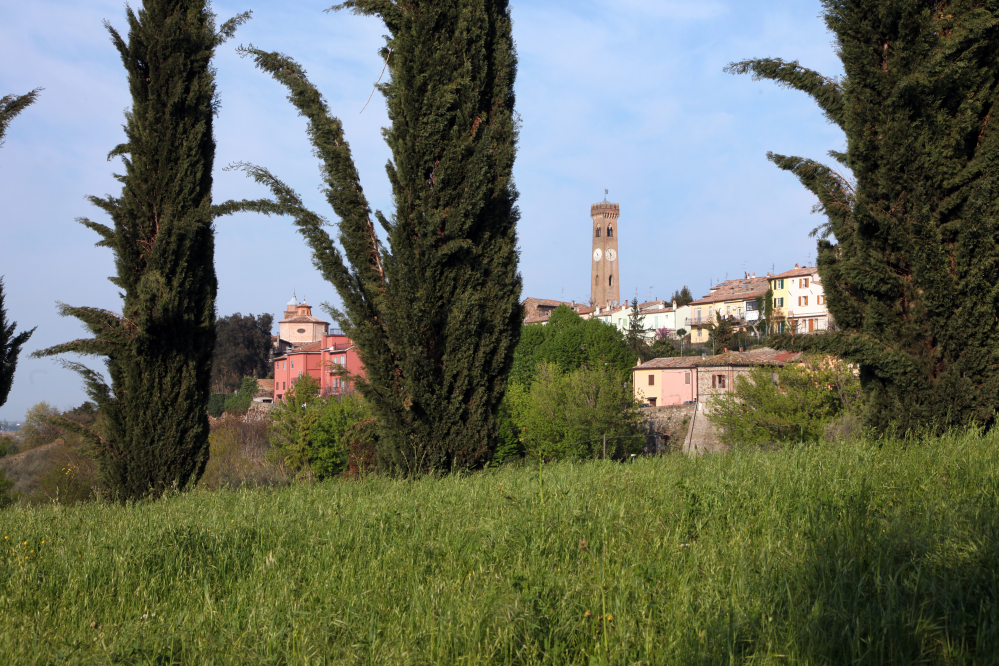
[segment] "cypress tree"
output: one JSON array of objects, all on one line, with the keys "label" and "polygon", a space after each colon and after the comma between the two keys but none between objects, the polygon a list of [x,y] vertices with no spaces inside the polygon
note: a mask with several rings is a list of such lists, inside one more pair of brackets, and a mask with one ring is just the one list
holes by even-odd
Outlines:
[{"label": "cypress tree", "polygon": [[333,116],[300,65],[284,55],[251,48],[243,52],[290,90],[289,99],[309,121],[309,135],[323,166],[327,198],[338,218],[341,253],[323,227],[323,218],[303,208],[297,194],[264,169],[242,164],[251,175],[274,191],[275,201],[230,202],[230,208],[292,215],[312,249],[316,265],[341,296],[344,310],[332,314],[358,347],[367,377],[356,385],[372,405],[379,422],[379,454],[390,466],[405,474],[479,466],[491,458],[497,435],[497,414],[518,339],[521,317],[516,243],[517,195],[511,176],[517,135],[513,89],[516,65],[508,0],[416,0],[402,4],[381,0],[353,0],[335,7],[382,18],[390,34],[381,53],[392,79],[379,87],[387,100],[391,127],[384,132],[394,158],[386,167],[393,191],[394,211],[390,216],[374,213],[387,238],[387,247],[379,240],[340,121]]},{"label": "cypress tree", "polygon": [[159,494],[172,487],[183,488],[201,476],[208,458],[207,408],[215,334],[215,300],[217,285],[213,259],[214,241],[211,194],[214,153],[213,120],[218,105],[211,61],[215,48],[249,17],[244,13],[217,29],[206,0],[145,0],[137,14],[127,7],[128,41],[105,22],[127,71],[133,106],[126,114],[126,142],[114,148],[108,157],[121,156],[125,166],[121,196],[89,199],[112,218],[113,227],[84,219],[80,221],[100,236],[99,246],[109,247],[114,253],[117,275],[110,280],[122,290],[122,314],[91,307],[60,306],[61,313],[79,318],[94,336],[35,352],[42,357],[70,352],[105,357],[111,385],[99,374],[74,361],[64,363],[82,374],[88,390],[103,416],[100,433],[66,423],[61,424],[86,436],[94,445],[104,483],[120,499]]},{"label": "cypress tree", "polygon": [[20,332],[15,334],[16,322],[7,323],[7,312],[4,306],[4,287],[2,278],[0,278],[0,406],[4,405],[11,389],[18,359],[21,349],[31,336],[35,329]]},{"label": "cypress tree", "polygon": [[[11,390],[18,357],[22,347],[31,336],[35,329],[15,334],[16,322],[7,323],[6,317],[7,313],[4,307],[4,288],[2,276],[0,278],[0,406],[4,405]],[[11,120],[24,109],[35,101],[41,90],[40,88],[21,96],[9,95],[0,98],[0,147],[2,147],[7,129]]]},{"label": "cypress tree", "polygon": [[12,119],[15,117],[28,106],[35,102],[42,89],[38,88],[24,95],[17,95],[11,94],[0,98],[0,147],[2,147],[7,128]]},{"label": "cypress tree", "polygon": [[768,154],[777,167],[793,172],[817,197],[828,222],[819,228],[818,265],[829,308],[840,331],[820,336],[796,336],[778,343],[785,347],[826,350],[858,364],[867,397],[866,424],[880,430],[893,423],[903,431],[976,423],[991,424],[999,401],[999,129],[994,117],[999,86],[999,0],[823,0],[825,21],[832,34],[846,74],[840,79],[825,77],[796,63],[769,58],[730,64],[732,73],[749,73],[810,94],[828,118],[847,134],[847,152],[829,154],[852,172],[855,181],[811,159]]}]

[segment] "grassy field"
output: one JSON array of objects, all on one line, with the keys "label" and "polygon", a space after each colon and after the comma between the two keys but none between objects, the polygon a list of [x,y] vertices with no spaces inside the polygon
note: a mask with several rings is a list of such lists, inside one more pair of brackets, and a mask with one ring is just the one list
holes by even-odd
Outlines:
[{"label": "grassy field", "polygon": [[100,504],[18,507],[0,513],[4,555],[0,570],[0,660],[9,664],[102,663],[153,664],[357,663],[374,664],[993,664],[999,661],[997,593],[999,589],[999,438],[970,434],[915,444],[863,443],[771,453],[739,453],[688,459],[678,456],[619,464],[601,462],[503,469],[474,475],[407,482],[381,478],[264,490],[197,492],[127,507]]}]

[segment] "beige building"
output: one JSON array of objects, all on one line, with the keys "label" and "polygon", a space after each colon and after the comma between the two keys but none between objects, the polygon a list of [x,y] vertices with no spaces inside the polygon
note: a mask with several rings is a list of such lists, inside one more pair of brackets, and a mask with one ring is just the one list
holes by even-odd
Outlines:
[{"label": "beige building", "polygon": [[279,323],[279,343],[287,343],[292,346],[307,344],[320,340],[329,333],[329,323],[312,315],[312,306],[304,302],[299,303],[294,295],[287,305],[283,318]]}]

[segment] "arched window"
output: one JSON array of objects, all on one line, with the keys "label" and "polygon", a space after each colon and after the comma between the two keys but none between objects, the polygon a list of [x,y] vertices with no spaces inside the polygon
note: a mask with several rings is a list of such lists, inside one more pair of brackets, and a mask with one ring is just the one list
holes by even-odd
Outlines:
[{"label": "arched window", "polygon": [[609,278],[609,286],[613,286],[613,275],[610,275]]},{"label": "arched window", "polygon": [[596,227],[595,236],[597,238],[601,237],[601,228],[599,225]]},{"label": "arched window", "polygon": [[607,237],[613,237],[613,228],[612,226],[608,226],[607,235]]},{"label": "arched window", "polygon": [[598,285],[599,281],[599,277],[595,275],[594,277],[594,281],[595,285]]}]

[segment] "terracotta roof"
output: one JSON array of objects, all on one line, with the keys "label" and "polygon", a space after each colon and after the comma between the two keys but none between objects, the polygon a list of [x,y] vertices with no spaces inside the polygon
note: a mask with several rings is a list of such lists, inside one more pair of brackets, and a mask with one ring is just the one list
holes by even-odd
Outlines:
[{"label": "terracotta roof", "polygon": [[765,277],[762,278],[752,278],[744,280],[729,281],[711,293],[689,304],[693,306],[702,305],[720,302],[741,300],[746,301],[765,295],[769,288],[769,280]]},{"label": "terracotta roof", "polygon": [[794,362],[800,359],[802,353],[779,351],[768,347],[746,352],[733,351],[710,357],[697,359],[697,366],[730,366],[783,365],[789,362]]},{"label": "terracotta roof", "polygon": [[583,314],[587,314],[591,313],[596,310],[587,306],[578,306],[575,310],[578,314],[582,315]]},{"label": "terracotta roof", "polygon": [[299,345],[292,348],[285,353],[287,354],[320,352],[323,348],[322,341],[316,341],[316,342]]},{"label": "terracotta roof", "polygon": [[653,314],[673,312],[673,307],[664,307],[657,309],[652,309],[640,312],[640,315],[644,315]]},{"label": "terracotta roof", "polygon": [[686,357],[669,357],[653,359],[633,368],[633,370],[664,369],[673,368],[694,368],[701,359],[696,356],[690,356]]},{"label": "terracotta roof", "polygon": [[546,299],[540,299],[531,297],[524,299],[521,304],[526,305],[530,301],[534,302],[534,304],[544,306],[549,306],[556,307],[563,304],[571,306],[571,303],[564,303],[561,301]]},{"label": "terracotta roof", "polygon": [[311,316],[303,315],[299,315],[281,321],[278,323],[315,323],[326,324],[330,323],[321,319]]},{"label": "terracotta roof", "polygon": [[774,276],[772,279],[776,279],[800,277],[812,276],[818,273],[817,267],[799,267]]}]

